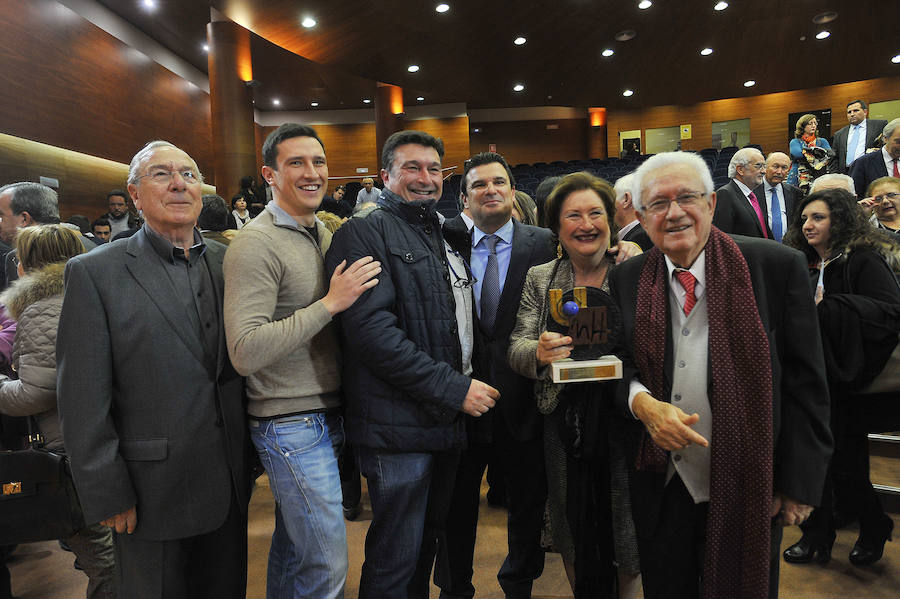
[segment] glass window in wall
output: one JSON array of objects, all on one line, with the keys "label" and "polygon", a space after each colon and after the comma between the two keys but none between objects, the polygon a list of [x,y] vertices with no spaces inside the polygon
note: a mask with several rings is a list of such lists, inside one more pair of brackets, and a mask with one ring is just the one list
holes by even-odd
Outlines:
[{"label": "glass window in wall", "polygon": [[719,149],[730,146],[743,147],[750,143],[750,118],[737,120],[714,122],[712,124],[712,147]]},{"label": "glass window in wall", "polygon": [[674,127],[654,128],[645,129],[645,153],[652,154],[663,152],[679,150],[681,146],[680,133],[680,126],[672,126]]}]

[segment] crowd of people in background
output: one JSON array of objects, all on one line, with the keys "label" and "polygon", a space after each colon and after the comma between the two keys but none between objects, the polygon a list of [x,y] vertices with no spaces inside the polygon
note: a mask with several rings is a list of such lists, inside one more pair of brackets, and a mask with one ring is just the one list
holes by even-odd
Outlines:
[{"label": "crowd of people in background", "polygon": [[[22,417],[33,417],[49,449],[67,453],[87,526],[62,542],[71,548],[89,578],[88,597],[245,597],[247,573],[247,512],[254,479],[265,472],[276,503],[266,582],[268,597],[342,598],[349,567],[344,518],[359,517],[359,476],[365,477],[372,509],[359,588],[361,598],[428,598],[432,578],[445,598],[471,597],[481,482],[489,463],[508,514],[508,554],[496,577],[506,597],[529,597],[549,549],[560,553],[575,598],[778,597],[779,563],[828,562],[837,529],[857,519],[861,532],[848,558],[857,567],[877,563],[894,528],[869,479],[867,432],[900,425],[896,381],[887,381],[900,331],[900,120],[869,121],[865,101],[853,100],[832,145],[818,135],[815,115],[801,116],[786,153],[746,146],[731,157],[727,184],[716,190],[707,164],[694,152],[657,153],[613,185],[585,171],[546,179],[532,196],[516,189],[513,171],[502,155],[487,151],[467,159],[460,177],[460,214],[448,219],[435,210],[444,185],[442,141],[423,131],[398,131],[382,147],[380,182],[366,176],[355,199],[339,184],[330,193],[326,146],[311,126],[287,123],[270,134],[262,147],[262,187],[249,175],[231,200],[201,192],[202,174],[187,151],[163,140],[146,144],[130,162],[126,188],[108,192],[105,215],[60,223],[57,192],[33,182],[0,187],[0,238],[4,250],[0,321],[0,409],[4,446],[14,448]],[[602,326],[623,366],[621,379],[578,383],[553,378],[553,365],[586,351],[573,320],[558,331],[560,305],[555,293],[589,289],[592,305],[617,315]],[[802,539],[781,551],[782,528],[801,525]],[[0,597],[10,597],[8,571],[0,568]]]}]

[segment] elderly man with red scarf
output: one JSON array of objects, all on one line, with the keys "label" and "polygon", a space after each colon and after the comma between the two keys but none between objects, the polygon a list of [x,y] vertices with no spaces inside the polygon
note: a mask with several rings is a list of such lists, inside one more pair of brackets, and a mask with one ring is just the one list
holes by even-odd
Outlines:
[{"label": "elderly man with red scarf", "polygon": [[820,499],[832,442],[829,426],[829,400],[815,308],[802,254],[768,240],[728,235],[711,225],[717,199],[708,168],[698,156],[676,152],[654,155],[635,172],[632,199],[640,221],[656,248],[619,266],[610,275],[611,291],[621,310],[627,356],[619,400],[623,411],[632,419],[632,503],[640,550],[645,598],[760,598],[777,596],[781,526],[801,523]]}]

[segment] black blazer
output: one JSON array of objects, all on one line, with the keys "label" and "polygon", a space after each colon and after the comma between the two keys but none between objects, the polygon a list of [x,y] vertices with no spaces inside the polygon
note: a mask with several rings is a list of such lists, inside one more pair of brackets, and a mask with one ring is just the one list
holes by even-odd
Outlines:
[{"label": "black blazer", "polygon": [[[836,162],[839,174],[847,174],[849,169],[845,163],[846,161],[848,139],[850,127],[851,126],[847,125],[835,133],[832,146],[836,153]],[[871,119],[867,119],[866,124],[866,132],[865,149],[875,147],[875,140],[882,132],[887,123],[887,120]]]},{"label": "black blazer", "polygon": [[624,237],[620,237],[620,241],[627,241],[635,243],[641,247],[642,251],[646,252],[654,246],[652,241],[649,236],[640,224],[638,222]]},{"label": "black blazer", "polygon": [[[800,188],[782,181],[782,187],[785,204],[785,211],[787,218],[787,227],[790,227],[793,221],[796,216],[795,209],[804,196],[803,192]],[[758,197],[766,196],[767,203],[770,197],[765,195],[765,182],[753,190],[755,194]],[[783,233],[787,232],[786,228]]]},{"label": "black blazer", "polygon": [[[533,266],[545,263],[556,257],[551,244],[552,233],[547,229],[522,224],[514,220],[512,252],[493,331],[486,331],[476,325],[475,354],[473,358],[473,376],[490,384],[498,389],[501,394],[496,410],[506,424],[511,436],[520,441],[537,438],[541,433],[541,419],[535,402],[533,389],[534,381],[521,376],[510,368],[507,358],[510,335],[514,327],[527,271]],[[444,231],[447,242],[469,262],[471,255],[471,237],[461,218],[457,217],[444,222]]]},{"label": "black blazer", "polygon": [[879,178],[889,176],[889,175],[884,159],[884,155],[881,149],[868,153],[857,159],[851,166],[849,174],[853,179],[856,193],[859,198],[865,198],[866,190],[870,183]]},{"label": "black blazer", "polygon": [[[770,342],[773,380],[773,438],[774,490],[809,505],[817,505],[821,497],[826,469],[832,446],[829,418],[829,399],[821,341],[815,307],[810,289],[806,259],[801,252],[778,244],[740,236],[733,236],[748,265],[760,317]],[[635,315],[639,279],[647,254],[626,261],[610,272],[611,294],[621,310],[626,351],[623,360],[625,371],[617,395],[617,404],[631,421],[628,464],[634,465],[634,453],[642,426],[631,415],[627,408],[628,386],[632,378],[640,378],[633,361]],[[658,522],[665,479],[665,473],[632,472],[632,507],[638,534],[644,536],[653,535]],[[673,358],[671,330],[667,317],[664,387],[670,390],[673,373]],[[659,400],[669,401],[669,391]]]},{"label": "black blazer", "polygon": [[[103,245],[96,250],[69,260],[66,270],[66,289],[58,328],[58,405],[65,447],[70,456],[75,483],[87,522],[93,524],[137,505],[136,537],[149,541],[170,540],[198,535],[218,528],[225,521],[235,492],[243,512],[249,500],[248,439],[242,379],[232,367],[227,355],[221,311],[224,286],[222,263],[226,247],[210,240],[204,256],[217,298],[219,341],[216,356],[209,358],[143,228],[130,238]],[[84,339],[91,339],[91,351],[84,351]]]},{"label": "black blazer", "polygon": [[[714,225],[726,233],[762,238],[764,237],[759,220],[751,204],[733,179],[729,183],[716,190],[717,203],[713,220]],[[761,196],[754,191],[764,215],[768,214],[768,206],[764,194]],[[773,234],[766,223],[766,233],[771,240]]]}]

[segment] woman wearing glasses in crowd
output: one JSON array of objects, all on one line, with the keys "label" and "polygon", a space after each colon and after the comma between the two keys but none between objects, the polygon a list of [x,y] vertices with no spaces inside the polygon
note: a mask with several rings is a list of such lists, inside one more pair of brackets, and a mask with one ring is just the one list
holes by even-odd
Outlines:
[{"label": "woman wearing glasses in crowd", "polygon": [[873,228],[857,205],[855,196],[843,189],[829,189],[812,194],[801,201],[796,209],[798,216],[785,237],[785,243],[804,252],[810,263],[811,292],[815,295],[831,396],[832,417],[831,423],[835,446],[820,505],[804,525],[802,539],[783,552],[785,560],[792,563],[828,562],[836,535],[833,514],[833,498],[844,512],[859,519],[860,535],[848,557],[857,566],[872,564],[881,558],[885,542],[891,538],[893,522],[883,509],[869,478],[867,434],[871,429],[892,430],[900,420],[896,392],[859,394],[881,373],[897,343],[900,326],[900,289],[891,269],[896,267],[900,245],[887,234]]},{"label": "woman wearing glasses in crowd", "polygon": [[617,563],[621,597],[634,597],[638,586],[639,563],[628,489],[628,477],[622,445],[622,431],[612,406],[612,390],[607,383],[556,384],[552,381],[550,363],[568,357],[573,349],[571,337],[548,331],[549,289],[569,290],[578,285],[608,292],[607,274],[615,262],[608,252],[614,228],[615,194],[610,184],[587,173],[573,173],[562,178],[548,197],[544,210],[547,225],[559,240],[559,259],[531,268],[527,274],[515,328],[510,337],[509,359],[512,368],[522,375],[536,380],[535,393],[539,411],[544,415],[544,443],[547,474],[550,535],[554,551],[560,552],[576,597],[613,597]]},{"label": "woman wearing glasses in crowd", "polygon": [[[84,251],[79,235],[76,231],[56,224],[22,228],[16,238],[19,279],[0,296],[0,301],[18,323],[14,344],[14,362],[19,378],[14,380],[3,377],[0,383],[0,412],[11,416],[34,417],[47,449],[57,452],[64,452],[57,407],[56,384],[56,346],[57,331],[64,290],[63,277],[66,261]],[[115,598],[115,566],[111,531],[103,525],[94,524],[85,527],[73,536],[64,540],[75,554],[77,562],[89,578],[87,599]],[[90,351],[90,340],[85,340],[85,351]]]},{"label": "woman wearing glasses in crowd", "polygon": [[894,234],[900,238],[900,178],[887,176],[874,180],[868,187],[865,198],[858,203],[867,214],[874,214],[873,224]]}]

